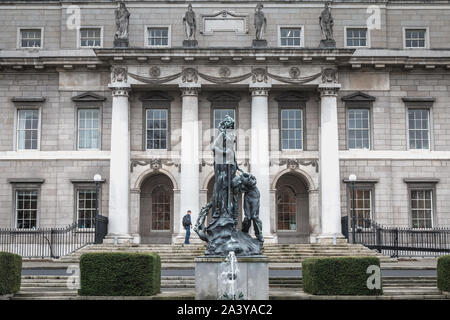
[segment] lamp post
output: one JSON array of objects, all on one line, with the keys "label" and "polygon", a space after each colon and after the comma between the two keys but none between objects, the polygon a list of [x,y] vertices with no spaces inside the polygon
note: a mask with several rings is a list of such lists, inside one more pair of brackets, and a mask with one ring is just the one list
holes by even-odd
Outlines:
[{"label": "lamp post", "polygon": [[352,222],[352,242],[355,243],[355,230],[356,226],[355,215],[355,182],[357,179],[356,175],[352,174],[348,178],[351,184],[352,198],[352,209],[350,210]]},{"label": "lamp post", "polygon": [[99,206],[100,192],[100,183],[102,179],[101,175],[99,174],[95,174],[94,176],[94,180],[96,187],[96,220],[99,215],[100,210],[99,212],[100,204]]}]

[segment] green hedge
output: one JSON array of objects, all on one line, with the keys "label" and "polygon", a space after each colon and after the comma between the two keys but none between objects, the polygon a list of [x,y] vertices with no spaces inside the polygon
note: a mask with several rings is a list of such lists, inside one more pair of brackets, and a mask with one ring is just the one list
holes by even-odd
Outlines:
[{"label": "green hedge", "polygon": [[376,257],[334,257],[332,258],[310,258],[305,260],[302,264],[302,278],[303,288],[305,292],[317,295],[378,295],[382,294],[381,279],[380,280],[380,289],[369,289],[367,285],[367,280],[373,273],[366,273],[369,266],[373,265],[380,266],[380,260]]},{"label": "green hedge", "polygon": [[443,291],[450,292],[450,255],[446,255],[438,258],[437,267],[437,285],[439,289]]},{"label": "green hedge", "polygon": [[80,261],[80,286],[79,295],[92,296],[146,296],[156,294],[160,292],[161,278],[161,260],[159,255],[152,253],[147,254],[133,253],[86,253],[81,256]]},{"label": "green hedge", "polygon": [[21,282],[22,260],[21,256],[15,254],[4,252],[0,252],[0,295],[12,294],[17,292],[20,290]]}]

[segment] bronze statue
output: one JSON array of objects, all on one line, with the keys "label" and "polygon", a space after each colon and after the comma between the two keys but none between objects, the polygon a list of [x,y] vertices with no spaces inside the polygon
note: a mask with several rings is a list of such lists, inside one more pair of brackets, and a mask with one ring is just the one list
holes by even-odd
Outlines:
[{"label": "bronze statue", "polygon": [[[256,179],[238,167],[234,150],[236,139],[234,133],[234,120],[228,116],[219,124],[219,133],[215,139],[211,148],[214,154],[214,181],[213,200],[201,209],[197,223],[194,229],[202,240],[207,241],[206,255],[227,256],[230,251],[234,251],[237,256],[260,255],[262,248],[262,224],[258,218],[259,206],[259,192],[256,186]],[[249,222],[253,221],[254,228],[259,240],[252,238],[248,233],[237,230],[239,193],[246,192],[244,198],[246,205],[246,217]],[[211,209],[211,220],[207,227],[204,226],[204,220]],[[238,171],[242,174],[237,175]]]},{"label": "bronze statue", "polygon": [[191,4],[188,5],[188,10],[183,18],[183,19],[185,34],[186,39],[191,40],[195,40],[196,26],[196,21],[195,14],[192,8]]},{"label": "bronze statue", "polygon": [[255,10],[254,19],[254,24],[256,32],[256,40],[263,40],[264,38],[264,34],[266,30],[267,21],[262,10],[263,6],[263,4],[262,3],[258,3]]}]

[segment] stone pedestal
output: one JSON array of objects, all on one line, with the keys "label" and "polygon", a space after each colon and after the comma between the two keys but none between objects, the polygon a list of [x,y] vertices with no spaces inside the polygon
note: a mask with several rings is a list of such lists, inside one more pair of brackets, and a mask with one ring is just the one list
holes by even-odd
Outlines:
[{"label": "stone pedestal", "polygon": [[252,41],[252,47],[255,48],[266,48],[267,46],[267,40],[256,40],[256,39]]},{"label": "stone pedestal", "polygon": [[324,39],[320,41],[319,48],[325,48],[323,49],[332,48],[336,48],[336,44],[335,40],[331,39],[326,40]]},{"label": "stone pedestal", "polygon": [[198,41],[196,40],[183,40],[183,47],[186,48],[198,48]]},{"label": "stone pedestal", "polygon": [[127,39],[115,39],[114,42],[114,48],[128,48],[129,44],[129,40]]},{"label": "stone pedestal", "polygon": [[[236,296],[243,295],[241,299],[248,300],[268,300],[269,296],[269,281],[268,258],[264,256],[250,256],[246,257],[237,257],[237,267],[238,271],[235,280]],[[226,283],[226,279],[231,277],[224,266],[225,257],[211,256],[200,256],[195,259],[195,300],[222,300],[225,292],[227,292],[229,284]]]}]

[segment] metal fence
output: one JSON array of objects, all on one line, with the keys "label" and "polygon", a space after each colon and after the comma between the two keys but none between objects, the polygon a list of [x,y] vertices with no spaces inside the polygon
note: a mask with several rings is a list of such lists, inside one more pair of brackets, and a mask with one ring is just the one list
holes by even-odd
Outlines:
[{"label": "metal fence", "polygon": [[406,256],[419,256],[423,257],[430,256],[437,256],[450,253],[450,228],[417,229],[398,227],[386,227],[378,224],[371,220],[365,219],[358,219],[358,224],[354,221],[348,221],[348,216],[342,217],[342,227],[343,233],[350,243],[356,243],[361,244],[371,249],[374,249],[385,255],[393,257]]},{"label": "metal fence", "polygon": [[88,229],[80,228],[77,223],[68,226],[63,228],[16,229],[0,229],[0,251],[15,253],[25,258],[58,258],[71,253],[89,244],[96,243],[101,243],[107,232],[107,218],[101,216],[96,219],[95,228]]}]

